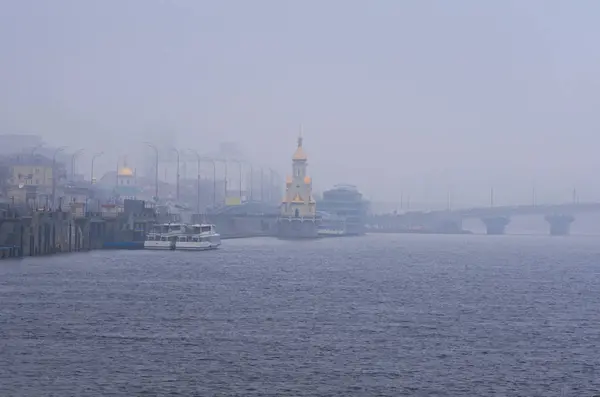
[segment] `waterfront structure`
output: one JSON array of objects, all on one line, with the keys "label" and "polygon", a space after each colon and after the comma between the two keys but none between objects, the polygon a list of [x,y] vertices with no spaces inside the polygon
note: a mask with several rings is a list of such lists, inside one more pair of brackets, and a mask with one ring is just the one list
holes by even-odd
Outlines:
[{"label": "waterfront structure", "polygon": [[319,204],[319,213],[322,213],[322,221],[319,230],[319,234],[326,235],[363,235],[365,232],[365,228],[368,206],[368,201],[364,200],[363,196],[355,186],[351,185],[336,185],[334,188],[323,192],[323,197]]},{"label": "waterfront structure", "polygon": [[292,157],[292,176],[286,177],[286,185],[285,196],[281,204],[280,215],[278,222],[278,235],[283,238],[313,238],[318,236],[317,230],[319,221],[316,211],[316,203],[312,194],[312,179],[307,174],[307,156],[302,145],[304,140],[299,136],[296,150]]},{"label": "waterfront structure", "polygon": [[53,178],[53,169],[52,160],[40,155],[19,154],[8,158],[8,163],[10,167],[10,185],[16,185],[51,186]]},{"label": "waterfront structure", "polygon": [[1,174],[3,179],[1,183],[3,192],[11,202],[25,204],[33,206],[48,206],[48,201],[51,194],[54,176],[60,179],[65,178],[65,172],[63,164],[56,164],[55,168],[52,160],[38,154],[22,153],[2,158],[2,167]]},{"label": "waterfront structure", "polygon": [[127,166],[127,163],[125,159],[122,167],[119,168],[117,174],[116,179],[116,186],[114,190],[115,196],[122,200],[134,200],[138,197],[139,190],[137,186],[135,173],[133,169]]}]

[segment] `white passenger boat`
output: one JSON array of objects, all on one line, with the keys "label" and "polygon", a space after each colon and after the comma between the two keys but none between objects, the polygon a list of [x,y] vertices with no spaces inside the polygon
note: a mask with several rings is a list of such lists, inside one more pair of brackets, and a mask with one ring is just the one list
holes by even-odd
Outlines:
[{"label": "white passenger boat", "polygon": [[216,231],[215,225],[209,224],[196,224],[192,225],[187,225],[185,233],[178,235],[175,244],[175,250],[205,250],[218,248],[221,244],[220,233],[219,235]]},{"label": "white passenger boat", "polygon": [[178,236],[179,236],[187,232],[185,224],[175,223],[167,223],[155,225],[147,235],[144,244],[144,249],[159,250],[174,250]]}]

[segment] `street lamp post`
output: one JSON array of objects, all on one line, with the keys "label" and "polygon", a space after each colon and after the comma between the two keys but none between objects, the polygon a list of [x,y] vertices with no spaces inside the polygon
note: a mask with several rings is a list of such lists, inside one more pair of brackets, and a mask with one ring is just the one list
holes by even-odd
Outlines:
[{"label": "street lamp post", "polygon": [[224,161],[223,159],[224,167],[224,196],[225,202],[227,201],[228,183],[228,161],[226,158]]},{"label": "street lamp post", "polygon": [[269,167],[269,181],[268,194],[268,198],[269,202],[272,202],[273,200],[273,183],[274,175],[276,174],[274,170],[273,169]]},{"label": "street lamp post", "polygon": [[200,182],[201,174],[200,176],[201,164],[201,157],[199,153],[196,150],[192,149],[187,149],[194,154],[195,154],[197,161],[197,213],[200,214]]},{"label": "street lamp post", "polygon": [[58,153],[64,151],[66,148],[66,146],[63,146],[56,149],[53,154],[52,161],[52,210],[54,210],[56,205],[55,194],[56,196],[56,184],[57,180],[56,169],[56,157]]},{"label": "street lamp post", "polygon": [[176,152],[177,158],[176,179],[176,198],[179,203],[180,193],[180,154],[179,150],[172,146],[172,150]]},{"label": "street lamp post", "polygon": [[158,199],[159,189],[158,175],[159,170],[159,154],[158,150],[156,146],[148,142],[144,143],[155,151],[155,201],[159,200]]},{"label": "street lamp post", "polygon": [[264,171],[262,167],[261,166],[260,173],[260,183],[261,187],[260,192],[261,190],[260,198],[261,202],[264,202]]},{"label": "street lamp post", "polygon": [[227,197],[227,187],[228,167],[228,160],[226,159],[217,159],[214,161],[219,161],[223,163],[224,165],[224,199],[226,203]]},{"label": "street lamp post", "polygon": [[84,149],[82,148],[80,148],[72,154],[71,159],[71,181],[74,181],[75,169],[75,161],[78,155],[84,151]]},{"label": "street lamp post", "polygon": [[[98,152],[92,156],[91,163],[90,183],[90,185],[94,185],[94,167],[95,159],[100,156],[103,155],[103,152]],[[98,197],[95,197],[97,201],[97,206],[99,210],[100,205],[100,201]],[[88,210],[88,200],[86,197],[86,213]]]},{"label": "street lamp post", "polygon": [[[42,147],[43,147],[44,143],[41,143],[32,148],[32,149],[30,153],[32,163],[35,163],[35,152]],[[46,179],[47,173],[46,175],[47,167],[44,167],[43,170],[43,182],[45,186],[46,184]],[[48,198],[47,191],[46,194],[46,206],[47,204]]]},{"label": "street lamp post", "polygon": [[254,165],[250,164],[250,201],[253,201],[254,196],[253,195],[254,190],[253,187],[253,183],[254,171],[253,166]]},{"label": "street lamp post", "polygon": [[216,205],[216,189],[217,185],[216,178],[216,160],[214,159],[207,159],[208,162],[209,160],[212,164],[213,168],[213,194],[212,207],[214,208]]},{"label": "street lamp post", "polygon": [[91,170],[90,179],[92,185],[94,182],[94,167],[95,159],[100,156],[103,155],[103,152],[99,152],[99,153],[94,154],[91,161]]},{"label": "street lamp post", "polygon": [[239,193],[240,201],[241,203],[242,197],[242,191],[243,189],[242,184],[242,180],[243,168],[242,161],[234,159],[232,161],[235,163],[237,163],[239,168]]}]

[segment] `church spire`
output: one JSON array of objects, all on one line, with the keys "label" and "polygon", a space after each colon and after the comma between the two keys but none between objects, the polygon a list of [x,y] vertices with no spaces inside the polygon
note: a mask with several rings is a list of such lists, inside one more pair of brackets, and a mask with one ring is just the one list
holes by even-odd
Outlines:
[{"label": "church spire", "polygon": [[305,161],[307,160],[307,156],[302,146],[303,144],[302,130],[302,126],[300,126],[300,130],[299,135],[297,141],[297,148],[292,158],[295,161]]}]

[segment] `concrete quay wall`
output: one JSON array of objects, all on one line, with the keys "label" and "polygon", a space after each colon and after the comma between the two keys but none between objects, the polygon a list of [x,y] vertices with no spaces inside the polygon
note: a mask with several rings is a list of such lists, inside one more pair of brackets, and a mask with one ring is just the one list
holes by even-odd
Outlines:
[{"label": "concrete quay wall", "polygon": [[216,226],[216,229],[223,239],[265,236],[275,236],[277,233],[277,217],[273,216],[220,214],[218,215],[207,215],[206,220]]},{"label": "concrete quay wall", "polygon": [[[70,212],[58,211],[38,211],[22,216],[4,213],[0,215],[0,259],[12,257],[37,256],[105,248],[106,243],[142,241],[154,220],[152,217],[143,216],[119,217],[104,217],[99,214],[76,215]],[[277,217],[270,215],[240,215],[220,214],[206,217],[206,221],[215,224],[223,239],[243,238],[265,236],[276,236],[278,230]]]},{"label": "concrete quay wall", "polygon": [[90,249],[91,245],[89,219],[82,217],[78,217],[71,213],[59,211],[50,212],[44,211],[30,212],[25,216],[18,216],[6,214],[0,218],[0,247],[3,247],[0,258],[23,256],[34,256],[86,250]]}]

